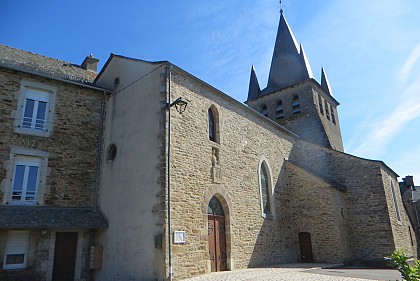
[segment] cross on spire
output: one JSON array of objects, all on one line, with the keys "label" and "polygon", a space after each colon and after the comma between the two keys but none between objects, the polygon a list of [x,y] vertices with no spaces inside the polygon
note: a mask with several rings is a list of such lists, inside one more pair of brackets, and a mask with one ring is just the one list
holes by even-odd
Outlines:
[{"label": "cross on spire", "polygon": [[279,1],[280,5],[280,12],[282,15],[283,11],[283,7],[282,0]]}]

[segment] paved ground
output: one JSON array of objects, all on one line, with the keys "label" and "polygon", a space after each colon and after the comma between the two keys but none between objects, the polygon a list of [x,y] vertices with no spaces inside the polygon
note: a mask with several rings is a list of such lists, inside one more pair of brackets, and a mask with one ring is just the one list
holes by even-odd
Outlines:
[{"label": "paved ground", "polygon": [[397,270],[371,269],[341,268],[337,268],[338,265],[326,264],[286,264],[278,267],[251,269],[239,270],[213,273],[211,274],[204,275],[184,280],[187,281],[238,281],[244,280],[251,281],[284,281],[288,280],[311,281],[355,281],[378,280],[401,280],[400,275]]}]

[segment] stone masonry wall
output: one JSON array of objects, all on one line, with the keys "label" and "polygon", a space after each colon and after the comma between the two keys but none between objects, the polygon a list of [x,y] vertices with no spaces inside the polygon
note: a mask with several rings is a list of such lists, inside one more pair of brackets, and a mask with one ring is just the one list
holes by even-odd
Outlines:
[{"label": "stone masonry wall", "polygon": [[337,188],[325,181],[294,164],[288,162],[286,166],[291,200],[290,205],[294,235],[298,237],[299,232],[309,232],[311,236],[312,247],[314,262],[344,263],[350,260],[347,210],[345,202],[346,192]]},{"label": "stone masonry wall", "polygon": [[[299,142],[294,148],[289,158],[303,167],[348,188],[345,199],[345,204],[347,211],[349,230],[351,258],[354,263],[369,263],[380,264],[384,256],[391,254],[397,247],[396,242],[407,251],[411,248],[408,231],[408,221],[403,220],[400,228],[407,229],[406,233],[396,237],[391,226],[396,224],[396,220],[389,208],[392,198],[387,193],[387,188],[383,179],[383,169],[390,171],[382,162],[363,159],[339,152],[322,148],[306,142]],[[397,175],[388,171],[394,179]],[[398,204],[402,205],[402,200],[397,198]],[[403,208],[399,210],[403,213]]]},{"label": "stone masonry wall", "polygon": [[[45,151],[49,153],[48,165],[51,171],[47,178],[46,188],[45,205],[62,206],[75,206],[80,207],[93,206],[96,168],[96,157],[102,92],[51,80],[15,72],[0,70],[0,137],[0,182],[6,177],[6,163],[9,159],[11,145]],[[17,100],[20,90],[20,84],[22,79],[58,86],[56,98],[54,127],[51,137],[41,137],[14,133],[13,122],[12,112],[17,109]],[[1,197],[4,191],[0,190]]]},{"label": "stone masonry wall", "polygon": [[[342,151],[343,147],[337,109],[334,105],[336,125],[335,125],[325,117],[325,109],[323,116],[319,112],[318,93],[327,100],[329,104],[336,104],[331,97],[327,96],[317,85],[315,81],[309,80],[276,92],[271,93],[258,98],[258,99],[247,102],[249,106],[260,112],[260,109],[263,104],[267,106],[267,111],[268,117],[298,135],[300,138],[325,147],[336,149]],[[298,94],[301,113],[292,114],[292,107],[293,97]],[[281,99],[283,104],[284,118],[277,118],[276,108],[277,104]]]},{"label": "stone masonry wall", "polygon": [[[415,242],[415,238],[414,233],[412,233],[413,244],[410,237],[409,227],[414,230],[414,228],[410,221],[402,200],[399,190],[398,182],[394,174],[385,169],[382,168],[381,171],[385,194],[387,201],[389,216],[391,218],[391,226],[395,243],[395,248],[399,250],[403,250],[408,256],[412,257],[417,258],[417,246]],[[391,187],[391,182],[392,182],[397,205],[400,217],[400,221],[398,221],[393,195]]]},{"label": "stone masonry wall", "polygon": [[[186,111],[181,115],[172,109],[172,150],[171,155],[172,206],[171,213],[172,230],[186,231],[186,243],[172,246],[174,277],[178,279],[210,272],[210,268],[207,229],[207,206],[212,195],[218,197],[224,207],[226,218],[228,269],[237,269],[298,261],[298,243],[292,232],[288,203],[286,179],[283,168],[285,159],[288,155],[294,141],[292,137],[269,120],[252,112],[213,89],[175,71],[173,76],[172,91],[172,100],[180,96],[189,101]],[[259,162],[263,160],[267,162],[270,171],[273,191],[274,219],[266,219],[262,217],[258,175]],[[220,143],[210,141],[208,135],[208,108],[213,105],[216,109],[219,121]],[[221,182],[216,184],[212,180],[212,149],[218,149],[218,160],[221,170]]]}]

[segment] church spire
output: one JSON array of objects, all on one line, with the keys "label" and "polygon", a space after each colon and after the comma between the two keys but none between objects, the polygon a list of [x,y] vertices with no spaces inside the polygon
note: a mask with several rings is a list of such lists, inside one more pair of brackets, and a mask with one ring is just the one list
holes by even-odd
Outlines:
[{"label": "church spire", "polygon": [[284,16],[283,10],[281,10],[280,18],[276,40],[272,60],[267,87],[266,91],[274,91],[306,80],[312,77],[312,72],[303,50],[301,46],[299,47],[293,34]]},{"label": "church spire", "polygon": [[246,100],[252,100],[257,98],[261,91],[257,77],[255,72],[254,65],[252,65],[250,77],[249,89],[248,94],[248,99]]},{"label": "church spire", "polygon": [[327,76],[323,67],[321,70],[321,88],[328,94],[332,96],[333,96],[329,82],[327,78]]}]

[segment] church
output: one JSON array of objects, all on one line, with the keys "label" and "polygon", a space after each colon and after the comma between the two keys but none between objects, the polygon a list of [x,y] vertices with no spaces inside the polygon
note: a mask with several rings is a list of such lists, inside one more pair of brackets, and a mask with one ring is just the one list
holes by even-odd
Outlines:
[{"label": "church", "polygon": [[[406,213],[398,188],[398,175],[382,161],[365,159],[345,153],[341,135],[337,101],[334,96],[323,68],[319,84],[314,78],[303,48],[298,45],[282,11],[280,18],[267,86],[261,89],[255,70],[251,67],[248,97],[245,105],[170,62],[152,62],[111,54],[101,71],[96,74],[98,60],[90,56],[79,66],[4,46],[0,48],[0,93],[3,98],[0,111],[7,118],[0,125],[3,136],[0,142],[0,173],[2,204],[0,208],[0,256],[3,266],[0,272],[0,280],[12,280],[26,274],[42,280],[177,280],[213,272],[300,262],[307,263],[320,262],[382,266],[383,258],[397,249],[403,249],[410,256],[416,257],[417,250],[412,225]],[[63,249],[62,243],[75,246]],[[61,252],[74,253],[70,258]]]}]

